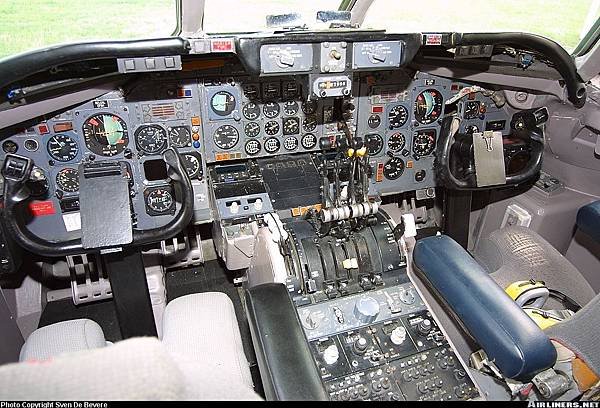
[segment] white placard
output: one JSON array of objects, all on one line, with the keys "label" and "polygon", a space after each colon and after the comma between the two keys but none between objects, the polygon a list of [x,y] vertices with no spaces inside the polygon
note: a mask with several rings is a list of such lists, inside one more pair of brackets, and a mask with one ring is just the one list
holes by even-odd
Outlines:
[{"label": "white placard", "polygon": [[78,212],[73,212],[75,213],[71,213],[63,214],[63,219],[67,232],[71,232],[73,231],[80,230],[81,228],[81,220],[80,213]]}]

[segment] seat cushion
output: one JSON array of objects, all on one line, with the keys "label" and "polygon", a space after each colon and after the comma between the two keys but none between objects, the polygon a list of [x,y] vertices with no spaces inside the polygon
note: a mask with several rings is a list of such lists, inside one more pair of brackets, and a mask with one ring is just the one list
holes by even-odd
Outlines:
[{"label": "seat cushion", "polygon": [[178,298],[167,304],[163,319],[163,343],[185,375],[187,382],[187,394],[193,399],[259,399],[258,395],[254,393],[252,380],[247,360],[244,352],[240,333],[232,301],[224,293],[211,292],[192,294]]},{"label": "seat cushion", "polygon": [[77,401],[88,400],[161,400],[186,399],[184,376],[157,338],[134,338],[116,343],[111,346],[60,354],[45,362],[29,361],[0,366],[0,400],[15,400],[19,401],[42,400],[54,401],[59,400]]},{"label": "seat cushion", "polygon": [[[549,288],[557,290],[569,296],[578,302],[582,306],[588,303],[595,295],[594,291],[581,274],[566,258],[537,233],[525,227],[511,226],[492,232],[488,238],[480,241],[474,252],[474,256],[478,262],[484,266],[494,280],[503,288],[516,281],[532,279],[544,281]],[[544,308],[564,308],[560,303],[550,299]]]},{"label": "seat cushion", "polygon": [[78,351],[98,348],[106,346],[106,341],[101,327],[94,321],[87,319],[77,319],[57,323],[37,329],[32,333],[26,341],[21,350],[20,357],[20,361],[41,360],[47,360],[61,354]]}]

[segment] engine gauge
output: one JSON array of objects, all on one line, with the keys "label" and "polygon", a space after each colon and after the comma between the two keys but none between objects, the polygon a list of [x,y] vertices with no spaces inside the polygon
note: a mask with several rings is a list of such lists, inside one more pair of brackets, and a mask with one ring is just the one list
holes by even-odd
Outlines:
[{"label": "engine gauge", "polygon": [[15,154],[18,150],[18,146],[14,141],[10,140],[7,140],[2,143],[2,148],[5,153]]},{"label": "engine gauge", "polygon": [[479,117],[481,104],[479,101],[467,101],[464,106],[464,111],[463,115],[464,119],[474,119],[478,117]]},{"label": "engine gauge", "polygon": [[253,156],[259,153],[261,149],[261,145],[259,140],[255,139],[251,139],[253,140],[248,140],[245,145],[245,151],[247,155],[252,156]]},{"label": "engine gauge", "polygon": [[400,128],[407,122],[408,118],[408,111],[406,107],[402,105],[397,105],[390,109],[388,116],[388,120],[390,129]]},{"label": "engine gauge", "polygon": [[68,192],[73,193],[79,191],[79,185],[78,170],[74,168],[62,168],[57,174],[55,179],[57,187],[64,192]]},{"label": "engine gauge", "polygon": [[189,146],[191,143],[191,134],[189,126],[174,126],[176,127],[169,128],[168,132],[170,143],[174,146],[179,148]]},{"label": "engine gauge", "polygon": [[406,141],[405,137],[402,133],[398,132],[396,132],[389,137],[388,142],[388,149],[393,152],[397,152],[401,150],[405,147]]},{"label": "engine gauge", "polygon": [[210,106],[212,111],[216,114],[220,116],[228,116],[233,112],[237,105],[235,97],[230,93],[226,91],[219,91],[212,96],[210,102]]},{"label": "engine gauge", "polygon": [[302,125],[303,130],[306,132],[311,132],[315,130],[317,125],[317,118],[313,115],[304,118]]},{"label": "engine gauge", "polygon": [[174,213],[175,209],[175,202],[170,187],[156,187],[154,188],[148,189],[144,192],[146,208],[147,213],[152,216],[169,214],[170,213]]},{"label": "engine gauge", "polygon": [[253,100],[258,98],[259,90],[257,86],[255,85],[248,85],[244,86],[243,91],[245,97],[250,100]]},{"label": "engine gauge", "polygon": [[33,139],[26,139],[23,145],[25,149],[26,150],[32,152],[37,151],[39,147],[37,140]]},{"label": "engine gauge", "polygon": [[297,149],[299,145],[298,139],[294,136],[290,136],[286,138],[285,139],[283,143],[284,148],[289,151],[292,151]]},{"label": "engine gauge", "polygon": [[299,110],[299,106],[297,102],[295,101],[286,101],[283,105],[283,111],[285,115],[289,116],[293,116],[297,114]]},{"label": "engine gauge", "polygon": [[263,112],[266,117],[270,119],[274,118],[278,116],[280,112],[280,107],[278,103],[276,102],[268,102],[263,105]]},{"label": "engine gauge", "polygon": [[270,121],[265,124],[264,129],[265,133],[270,136],[276,135],[279,131],[280,130],[280,126],[278,122],[276,121]]},{"label": "engine gauge", "polygon": [[304,149],[309,150],[314,148],[317,144],[317,139],[314,134],[310,133],[306,133],[301,139],[301,144]]},{"label": "engine gauge", "polygon": [[469,125],[465,127],[465,133],[470,134],[476,133],[479,132],[479,127],[476,125]]},{"label": "engine gauge", "polygon": [[314,114],[317,110],[318,105],[316,101],[314,100],[309,100],[302,103],[302,110],[306,115],[310,115]]},{"label": "engine gauge", "polygon": [[264,143],[264,147],[266,152],[270,154],[272,154],[278,152],[281,146],[281,144],[279,140],[275,137],[271,137],[267,139],[266,139]]},{"label": "engine gauge", "polygon": [[283,134],[286,135],[290,135],[299,134],[300,128],[300,119],[297,117],[287,117],[283,119]]},{"label": "engine gauge", "polygon": [[405,168],[405,164],[403,160],[399,157],[393,157],[385,163],[383,170],[383,174],[387,179],[392,180],[398,179],[402,175]]},{"label": "engine gauge", "polygon": [[368,125],[371,129],[375,129],[380,126],[381,122],[381,118],[380,116],[376,114],[373,114],[369,116],[368,121]]},{"label": "engine gauge", "polygon": [[415,135],[413,139],[413,150],[414,154],[421,157],[426,156],[432,153],[435,147],[436,141],[436,130],[432,129],[418,131]]},{"label": "engine gauge", "polygon": [[248,122],[244,127],[244,132],[246,136],[251,137],[257,137],[260,133],[260,125],[256,122]]},{"label": "engine gauge", "polygon": [[197,154],[193,153],[185,153],[181,155],[183,160],[184,165],[187,173],[190,179],[195,179],[199,178],[202,174],[201,159]]},{"label": "engine gauge", "polygon": [[48,140],[47,145],[48,154],[55,160],[62,162],[66,162],[75,159],[79,151],[79,147],[77,141],[71,137],[63,134],[59,134],[53,136]]},{"label": "engine gauge", "polygon": [[167,146],[166,131],[161,126],[155,125],[146,125],[138,128],[134,134],[137,149],[148,154],[157,154]]},{"label": "engine gauge", "polygon": [[377,155],[382,151],[384,144],[383,138],[378,134],[369,134],[365,136],[365,147],[366,145],[368,155],[373,156]]},{"label": "engine gauge", "polygon": [[231,149],[236,146],[239,140],[239,132],[234,126],[230,125],[221,125],[215,132],[213,138],[215,145],[221,149],[226,150]]},{"label": "engine gauge", "polygon": [[123,152],[129,143],[129,137],[126,123],[119,116],[108,113],[100,113],[92,116],[85,121],[83,125],[83,133],[86,145],[89,150],[98,155],[111,157]]},{"label": "engine gauge", "polygon": [[418,95],[415,101],[414,114],[417,121],[422,124],[429,124],[439,119],[443,113],[443,98],[440,92],[434,89],[427,89]]},{"label": "engine gauge", "polygon": [[253,102],[248,102],[250,103],[245,104],[242,109],[242,113],[245,118],[249,120],[256,120],[260,115],[260,108],[257,104]]}]

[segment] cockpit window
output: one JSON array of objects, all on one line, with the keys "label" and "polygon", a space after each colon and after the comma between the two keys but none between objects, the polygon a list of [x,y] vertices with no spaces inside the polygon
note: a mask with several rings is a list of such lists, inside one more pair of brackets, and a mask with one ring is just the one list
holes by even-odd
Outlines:
[{"label": "cockpit window", "polygon": [[92,40],[115,40],[166,37],[172,34],[177,26],[176,0],[96,0],[92,1],[72,0],[0,0],[0,58],[23,52],[56,44]]},{"label": "cockpit window", "polygon": [[265,31],[266,27],[266,16],[271,15],[295,13],[300,13],[307,26],[312,26],[316,19],[316,12],[322,10],[337,10],[340,4],[340,0],[257,0],[251,1],[229,0],[207,0],[205,6],[203,26],[206,33],[250,32]]},{"label": "cockpit window", "polygon": [[484,1],[462,0],[433,0],[421,1],[375,0],[367,12],[362,27],[383,28],[395,32],[442,32],[446,31],[463,32],[489,32],[508,31],[527,32],[544,36],[557,42],[570,53],[574,49],[592,26],[600,14],[600,2],[592,0],[527,0],[488,0]]}]

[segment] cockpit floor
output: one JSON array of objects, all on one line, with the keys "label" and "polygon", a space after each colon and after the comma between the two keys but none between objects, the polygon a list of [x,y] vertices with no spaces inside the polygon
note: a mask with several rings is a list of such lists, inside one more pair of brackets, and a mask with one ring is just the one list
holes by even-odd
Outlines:
[{"label": "cockpit floor", "polygon": [[113,342],[122,340],[122,337],[116,315],[116,311],[112,300],[103,301],[77,306],[74,305],[71,299],[48,302],[45,307],[40,318],[39,327],[45,326],[67,320],[86,318],[90,319],[98,323],[103,330],[106,340]]}]

